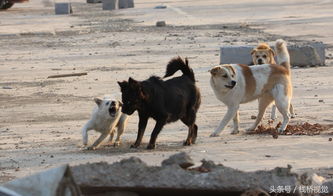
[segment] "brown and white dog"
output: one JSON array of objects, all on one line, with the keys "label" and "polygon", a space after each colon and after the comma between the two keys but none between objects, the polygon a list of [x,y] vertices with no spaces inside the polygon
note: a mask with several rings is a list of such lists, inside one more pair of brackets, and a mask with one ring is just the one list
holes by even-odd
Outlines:
[{"label": "brown and white dog", "polygon": [[289,53],[287,49],[285,41],[281,40],[276,41],[277,60],[280,65],[272,64],[264,64],[250,67],[246,65],[236,64],[228,64],[215,66],[210,71],[211,75],[210,84],[217,98],[225,104],[227,105],[228,109],[223,119],[211,136],[218,136],[232,118],[234,123],[234,128],[232,132],[234,134],[238,133],[239,121],[239,105],[242,103],[246,103],[254,100],[259,99],[259,111],[255,123],[246,131],[253,131],[261,121],[267,107],[269,105],[274,101],[283,118],[282,124],[278,131],[283,132],[290,120],[289,111],[290,102],[292,95],[292,86],[290,78],[290,60]]},{"label": "brown and white dog", "polygon": [[[276,56],[275,51],[266,43],[260,43],[257,47],[252,50],[251,52],[253,63],[254,65],[269,64],[276,64],[274,57]],[[271,119],[274,120],[276,119],[276,108],[275,104],[273,104],[271,114]],[[292,119],[293,117],[294,119],[295,115],[292,103],[290,106],[290,113]]]},{"label": "brown and white dog", "polygon": [[276,55],[274,51],[269,45],[265,43],[261,43],[255,48],[251,51],[252,58],[253,62],[255,65],[268,64],[276,64],[276,63],[274,59],[275,55]]}]

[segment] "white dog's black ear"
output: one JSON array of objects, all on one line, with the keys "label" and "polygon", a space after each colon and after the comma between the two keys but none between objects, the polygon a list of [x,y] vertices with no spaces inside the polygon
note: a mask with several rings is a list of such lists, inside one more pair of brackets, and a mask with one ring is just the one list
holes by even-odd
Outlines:
[{"label": "white dog's black ear", "polygon": [[103,100],[100,98],[94,98],[95,103],[99,106],[101,105],[99,104],[101,104]]}]

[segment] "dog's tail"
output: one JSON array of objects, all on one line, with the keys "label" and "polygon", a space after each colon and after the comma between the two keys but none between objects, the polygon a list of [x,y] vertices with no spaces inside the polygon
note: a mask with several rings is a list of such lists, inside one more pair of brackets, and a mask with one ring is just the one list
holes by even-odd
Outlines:
[{"label": "dog's tail", "polygon": [[290,58],[289,53],[287,47],[287,45],[285,41],[281,39],[278,39],[276,42],[275,47],[277,55],[277,63],[282,66],[286,68],[290,74]]},{"label": "dog's tail", "polygon": [[166,73],[164,77],[165,78],[171,76],[176,72],[179,70],[180,70],[184,73],[182,74],[185,75],[189,77],[193,82],[195,82],[195,78],[193,70],[189,67],[188,60],[189,59],[185,58],[185,63],[182,58],[178,56],[178,57],[172,59],[168,64],[166,69]]}]

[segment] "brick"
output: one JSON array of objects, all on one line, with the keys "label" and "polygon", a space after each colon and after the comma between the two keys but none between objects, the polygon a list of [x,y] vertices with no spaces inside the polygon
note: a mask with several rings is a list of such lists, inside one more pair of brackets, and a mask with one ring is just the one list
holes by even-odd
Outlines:
[{"label": "brick", "polygon": [[90,3],[102,3],[102,0],[88,0],[85,2]]},{"label": "brick", "polygon": [[69,3],[55,3],[55,13],[56,15],[60,15],[71,14],[72,12],[71,4]]},{"label": "brick", "polygon": [[113,10],[117,9],[118,4],[118,0],[102,0],[102,6],[103,10]]},{"label": "brick", "polygon": [[128,0],[118,0],[118,5],[119,9],[123,9],[128,8]]}]

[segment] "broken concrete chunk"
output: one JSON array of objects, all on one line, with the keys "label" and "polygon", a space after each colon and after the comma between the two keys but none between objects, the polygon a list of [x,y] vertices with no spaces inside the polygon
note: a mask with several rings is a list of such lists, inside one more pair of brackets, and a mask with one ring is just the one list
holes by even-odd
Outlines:
[{"label": "broken concrete chunk", "polygon": [[162,27],[166,26],[166,22],[164,21],[157,21],[156,24],[157,27]]},{"label": "broken concrete chunk", "polygon": [[[198,191],[203,190],[208,191],[231,192],[239,194],[250,189],[260,188],[265,191],[269,191],[271,186],[289,186],[293,189],[299,184],[298,175],[290,172],[290,168],[277,168],[273,170],[267,171],[245,172],[221,165],[217,165],[210,161],[203,161],[200,167],[208,169],[203,172],[200,170],[189,170],[179,167],[179,160],[186,160],[190,159],[184,152],[179,154],[173,155],[162,163],[162,167],[152,166],[148,166],[139,159],[135,158],[126,159],[119,162],[114,163],[110,165],[106,163],[95,163],[76,166],[72,167],[72,171],[75,181],[82,187],[98,188],[99,187],[110,187],[114,189],[133,190],[139,187],[142,189],[160,189],[187,190]],[[187,164],[192,162],[185,161]]]},{"label": "broken concrete chunk", "polygon": [[326,189],[327,186],[327,192],[326,193],[332,194],[333,192],[333,179],[331,180],[329,180],[323,183],[321,186],[322,187]]},{"label": "broken concrete chunk", "polygon": [[171,156],[167,159],[162,162],[162,167],[165,167],[171,165],[179,165],[180,167],[185,169],[194,165],[194,162],[190,156],[184,152],[182,152]]}]

